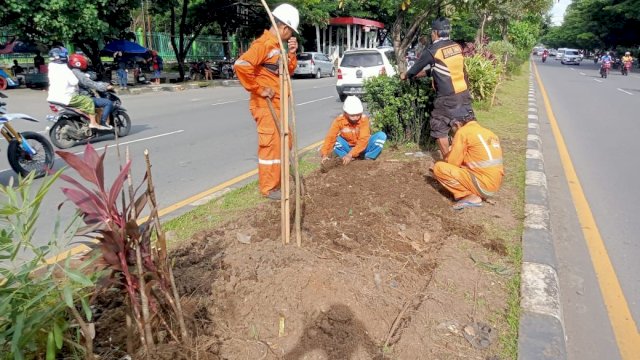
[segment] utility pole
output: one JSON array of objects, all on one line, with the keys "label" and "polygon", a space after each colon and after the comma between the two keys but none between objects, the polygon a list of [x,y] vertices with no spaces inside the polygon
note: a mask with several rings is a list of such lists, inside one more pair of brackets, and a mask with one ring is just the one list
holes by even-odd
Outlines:
[{"label": "utility pole", "polygon": [[[154,48],[153,43],[153,34],[151,22],[151,17],[149,11],[149,1],[147,1],[147,9],[146,7],[147,15],[146,13],[148,25],[147,27],[149,34],[149,48]],[[154,49],[157,50],[159,49]]]}]

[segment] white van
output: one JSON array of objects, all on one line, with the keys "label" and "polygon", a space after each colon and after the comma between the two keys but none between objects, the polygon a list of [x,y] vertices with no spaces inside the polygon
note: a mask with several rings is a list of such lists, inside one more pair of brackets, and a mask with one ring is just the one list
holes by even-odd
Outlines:
[{"label": "white van", "polygon": [[562,60],[565,52],[566,48],[559,48],[557,51],[557,52],[555,60]]}]

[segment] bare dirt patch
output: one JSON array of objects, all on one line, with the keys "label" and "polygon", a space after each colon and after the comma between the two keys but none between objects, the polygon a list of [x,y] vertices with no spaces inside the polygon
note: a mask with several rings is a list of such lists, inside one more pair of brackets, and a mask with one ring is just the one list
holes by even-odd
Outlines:
[{"label": "bare dirt patch", "polygon": [[[508,197],[499,197],[493,205],[457,212],[451,209],[452,201],[438,192],[438,186],[426,175],[427,159],[397,160],[386,157],[377,161],[356,161],[346,167],[338,166],[325,173],[317,172],[306,178],[307,193],[301,249],[293,245],[283,246],[280,241],[280,203],[266,203],[219,227],[199,233],[173,252],[176,279],[194,338],[189,350],[169,345],[161,347],[160,358],[187,359],[488,359],[500,353],[500,346],[494,337],[486,348],[478,349],[465,339],[473,329],[465,326],[480,322],[489,324],[497,334],[505,327],[501,314],[506,305],[505,281],[512,270],[507,262],[505,242],[488,234],[487,224],[497,222],[506,227],[515,226]],[[124,349],[122,316],[110,316],[117,308],[105,311],[98,321],[97,348],[116,357],[125,354],[115,348]]]}]

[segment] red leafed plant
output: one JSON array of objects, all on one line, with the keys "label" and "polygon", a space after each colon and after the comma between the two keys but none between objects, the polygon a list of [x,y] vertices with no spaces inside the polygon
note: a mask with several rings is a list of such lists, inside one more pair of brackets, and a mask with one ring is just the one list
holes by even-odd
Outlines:
[{"label": "red leafed plant", "polygon": [[[83,157],[65,151],[57,151],[58,155],[90,185],[86,186],[69,175],[62,174],[61,178],[72,186],[61,189],[66,197],[77,206],[86,226],[80,229],[77,235],[91,236],[98,242],[92,251],[98,251],[102,256],[104,266],[109,270],[111,283],[121,289],[126,297],[129,310],[128,314],[134,321],[136,329],[132,328],[128,320],[128,352],[133,355],[134,349],[132,335],[137,329],[148,358],[154,349],[153,329],[164,327],[175,341],[181,342],[169,326],[175,319],[179,325],[182,342],[186,341],[188,336],[171,267],[167,260],[166,241],[160,224],[148,153],[145,150],[146,170],[144,178],[138,188],[134,190],[130,173],[131,163],[127,151],[126,162],[109,188],[105,188],[104,171],[104,163],[107,147],[100,156],[90,143],[85,148]],[[145,210],[149,210],[149,216],[142,219],[140,214]],[[125,196],[125,182],[129,192]],[[153,234],[158,239],[152,244]],[[145,184],[145,189],[138,194]]]}]

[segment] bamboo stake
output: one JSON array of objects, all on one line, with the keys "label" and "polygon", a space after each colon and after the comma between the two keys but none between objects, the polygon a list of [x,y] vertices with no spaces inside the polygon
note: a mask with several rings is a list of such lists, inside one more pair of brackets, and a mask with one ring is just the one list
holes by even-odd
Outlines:
[{"label": "bamboo stake", "polygon": [[[287,139],[286,135],[287,131],[283,128],[284,126],[285,109],[284,98],[281,93],[280,100],[280,121],[282,121],[280,128],[281,128],[280,137],[280,153],[281,184],[280,182],[281,190],[281,237],[283,244],[289,244],[287,221],[289,214],[287,210],[288,193],[286,192],[288,179],[286,176],[285,158],[287,154],[287,150],[286,143]],[[279,86],[282,91],[284,84],[284,71],[283,62],[279,61]]]},{"label": "bamboo stake", "polygon": [[[292,144],[294,148],[294,171],[296,182],[296,222],[296,235],[298,246],[300,246],[301,240],[301,232],[300,228],[301,224],[301,186],[298,165],[298,155],[295,128],[295,113],[292,105],[292,137],[293,135]],[[293,103],[292,84],[288,69],[288,59],[282,39],[278,31],[276,33],[281,51],[280,61],[282,68],[287,71],[280,71],[281,89],[285,90],[281,96],[281,111],[285,108],[289,108],[289,101],[283,102],[283,97],[290,97]],[[270,9],[265,0],[260,0],[267,13],[273,27],[277,29],[277,24]],[[284,131],[289,134],[288,119],[283,118],[287,125]],[[285,89],[282,82],[284,77],[289,89]],[[288,215],[283,212],[283,216],[287,215],[286,223],[289,224],[290,220]],[[288,172],[288,166],[282,166],[282,168]],[[287,190],[289,183],[287,176],[286,183]],[[287,192],[287,206],[289,195]],[[290,233],[289,227],[286,231]],[[286,222],[283,219],[283,224]],[[283,144],[289,144],[283,142]]]}]

